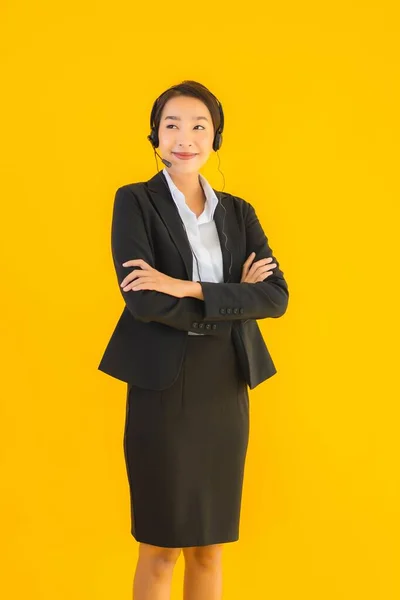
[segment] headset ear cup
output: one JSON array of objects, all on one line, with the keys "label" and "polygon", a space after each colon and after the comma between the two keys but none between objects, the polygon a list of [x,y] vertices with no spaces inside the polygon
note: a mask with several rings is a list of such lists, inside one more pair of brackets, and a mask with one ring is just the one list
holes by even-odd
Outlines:
[{"label": "headset ear cup", "polygon": [[218,151],[221,146],[222,142],[222,137],[220,133],[218,132],[217,132],[214,139],[213,146],[214,151]]},{"label": "headset ear cup", "polygon": [[154,128],[152,128],[151,131],[151,133],[147,136],[153,147],[153,148],[157,148],[159,144],[158,137],[158,136]]}]

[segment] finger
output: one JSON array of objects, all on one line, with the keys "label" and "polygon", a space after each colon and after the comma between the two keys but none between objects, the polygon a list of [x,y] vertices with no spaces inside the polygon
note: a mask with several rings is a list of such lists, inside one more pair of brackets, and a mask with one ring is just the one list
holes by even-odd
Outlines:
[{"label": "finger", "polygon": [[132,259],[122,263],[122,266],[139,266],[143,269],[152,269],[152,268],[147,262],[142,259]]},{"label": "finger", "polygon": [[126,275],[120,284],[121,288],[122,287],[133,280],[134,278],[138,276],[138,274],[144,272],[140,269],[139,269],[131,271],[127,276]]},{"label": "finger", "polygon": [[253,273],[257,274],[258,270],[261,269],[271,269],[276,267],[277,265],[276,263],[266,264],[264,263],[273,259],[271,258],[264,258],[260,260],[259,260],[251,266],[250,272]]},{"label": "finger", "polygon": [[261,259],[258,261],[254,262],[254,265],[264,265],[269,263],[274,259],[271,257],[267,257],[269,258]]},{"label": "finger", "polygon": [[140,278],[146,279],[147,278],[152,277],[152,273],[143,271],[138,269],[133,271],[126,276],[121,283],[120,285],[126,292],[125,288],[128,284]]},{"label": "finger", "polygon": [[140,277],[135,280],[130,286],[131,291],[135,291],[140,289],[147,290],[155,289],[155,280],[147,277]]},{"label": "finger", "polygon": [[259,268],[259,273],[271,272],[271,274],[276,267],[277,267],[276,263],[273,263],[267,266],[263,266]]},{"label": "finger", "polygon": [[251,263],[252,261],[255,257],[255,252],[252,252],[246,260],[244,264],[246,265]]},{"label": "finger", "polygon": [[277,266],[276,263],[270,263],[272,264],[264,265],[257,266],[255,272],[262,273],[273,269]]},{"label": "finger", "polygon": [[264,269],[260,269],[254,274],[255,280],[255,282],[262,281],[263,281],[268,277],[271,275],[273,275],[273,270],[271,270],[263,268]]},{"label": "finger", "polygon": [[265,277],[273,274],[273,271],[267,271],[263,270],[265,271],[257,271],[251,274],[250,273],[250,277],[254,280],[254,282],[261,280],[263,280]]},{"label": "finger", "polygon": [[242,273],[246,268],[246,270],[249,268],[250,264],[254,258],[256,253],[252,252],[243,264],[242,269]]},{"label": "finger", "polygon": [[272,271],[268,271],[268,272],[263,274],[259,276],[256,282],[259,281],[263,281],[271,275],[274,273]]},{"label": "finger", "polygon": [[147,277],[142,276],[137,278],[133,281],[127,284],[123,289],[125,292],[130,291],[141,288],[142,289],[149,289],[152,284],[152,280]]}]

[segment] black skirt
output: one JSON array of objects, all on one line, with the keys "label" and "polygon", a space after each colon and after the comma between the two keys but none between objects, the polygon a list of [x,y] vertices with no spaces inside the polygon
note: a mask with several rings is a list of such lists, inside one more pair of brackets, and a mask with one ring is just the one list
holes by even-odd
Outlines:
[{"label": "black skirt", "polygon": [[155,391],[128,384],[124,447],[125,458],[129,483],[131,511],[131,533],[137,541],[159,546],[177,548],[238,541],[244,469],[249,436],[249,401],[247,383],[242,377],[232,340],[205,335],[199,336],[188,335],[186,354],[177,380],[167,390]]}]

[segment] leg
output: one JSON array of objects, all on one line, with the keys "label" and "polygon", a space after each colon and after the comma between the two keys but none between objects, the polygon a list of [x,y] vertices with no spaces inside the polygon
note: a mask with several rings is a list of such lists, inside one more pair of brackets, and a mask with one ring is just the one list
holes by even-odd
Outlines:
[{"label": "leg", "polygon": [[184,600],[220,600],[222,596],[222,544],[216,544],[214,545],[183,548],[185,563],[184,590]]},{"label": "leg", "polygon": [[133,587],[134,600],[169,600],[172,577],[175,564],[181,553],[181,548],[166,548],[143,543],[140,543],[139,550],[139,557],[136,568]]}]

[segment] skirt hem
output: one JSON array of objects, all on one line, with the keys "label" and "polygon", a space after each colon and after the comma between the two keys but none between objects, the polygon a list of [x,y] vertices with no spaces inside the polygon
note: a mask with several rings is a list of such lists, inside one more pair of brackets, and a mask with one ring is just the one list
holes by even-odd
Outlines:
[{"label": "skirt hem", "polygon": [[141,538],[141,536],[136,536],[136,534],[131,533],[132,537],[138,542],[152,545],[160,547],[171,548],[199,547],[204,546],[219,544],[227,543],[231,543],[239,541],[239,536],[235,536],[232,538],[217,538],[216,540],[191,544],[187,543],[181,544],[169,544],[151,541]]}]

